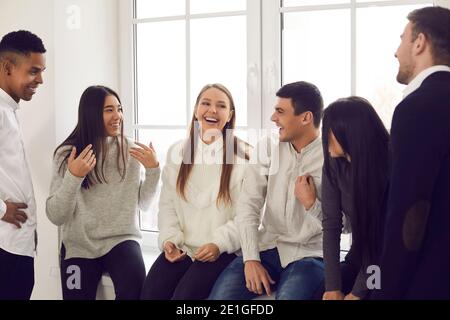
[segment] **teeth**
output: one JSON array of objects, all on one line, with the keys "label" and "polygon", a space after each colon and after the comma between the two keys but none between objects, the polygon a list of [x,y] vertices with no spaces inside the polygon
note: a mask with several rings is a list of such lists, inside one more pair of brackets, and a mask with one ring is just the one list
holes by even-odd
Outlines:
[{"label": "teeth", "polygon": [[207,121],[218,122],[218,120],[213,118],[205,117],[205,118]]}]

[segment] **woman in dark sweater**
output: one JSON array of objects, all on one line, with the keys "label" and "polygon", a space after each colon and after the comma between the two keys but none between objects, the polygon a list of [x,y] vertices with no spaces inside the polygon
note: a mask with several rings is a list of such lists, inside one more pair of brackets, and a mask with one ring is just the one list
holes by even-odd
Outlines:
[{"label": "woman in dark sweater", "polygon": [[[388,172],[389,166],[388,155],[389,135],[381,120],[374,109],[368,101],[359,97],[350,97],[335,101],[325,109],[323,123],[322,135],[324,152],[324,162],[322,182],[323,235],[324,239],[323,243],[326,281],[323,300],[362,299],[368,294],[368,288],[366,282],[368,277],[367,270],[368,266],[377,264],[382,234],[382,219],[388,182]],[[350,224],[352,235],[352,244],[344,262],[340,263],[340,236],[342,231],[344,214]]]}]

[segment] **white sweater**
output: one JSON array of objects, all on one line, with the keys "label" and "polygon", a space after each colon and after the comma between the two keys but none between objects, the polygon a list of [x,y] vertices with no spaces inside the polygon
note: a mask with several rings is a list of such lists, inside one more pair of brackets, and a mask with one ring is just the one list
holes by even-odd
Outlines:
[{"label": "white sweater", "polygon": [[158,225],[159,229],[159,246],[162,251],[165,241],[171,241],[179,248],[186,252],[191,258],[199,247],[208,243],[215,243],[221,252],[233,253],[240,249],[240,242],[238,230],[234,222],[235,212],[235,205],[241,190],[244,173],[247,166],[247,160],[236,157],[230,181],[230,191],[232,202],[231,206],[217,205],[216,202],[220,185],[223,151],[223,139],[219,139],[210,145],[206,145],[199,139],[195,155],[194,166],[185,187],[186,202],[177,192],[176,185],[179,170],[182,159],[182,150],[186,140],[180,141],[171,146],[168,152],[166,163],[162,175],[162,187],[159,205]]}]

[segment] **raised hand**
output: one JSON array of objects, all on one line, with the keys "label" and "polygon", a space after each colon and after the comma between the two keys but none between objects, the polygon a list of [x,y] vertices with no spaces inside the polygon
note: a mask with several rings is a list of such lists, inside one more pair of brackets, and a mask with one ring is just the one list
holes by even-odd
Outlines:
[{"label": "raised hand", "polygon": [[220,251],[217,245],[213,243],[209,243],[200,247],[196,252],[194,256],[194,259],[202,262],[213,262],[217,260],[217,259],[220,255]]},{"label": "raised hand", "polygon": [[28,208],[26,204],[22,203],[17,203],[5,201],[5,203],[7,208],[6,212],[2,218],[0,219],[8,223],[15,225],[16,227],[20,229],[22,223],[25,223],[28,218],[26,214],[22,211],[19,209],[24,209]]},{"label": "raised hand", "polygon": [[310,175],[303,175],[296,178],[294,193],[297,199],[302,203],[306,210],[308,210],[313,206],[316,199],[316,190],[315,185],[313,179]]},{"label": "raised hand", "polygon": [[146,168],[157,168],[159,165],[159,163],[156,156],[156,153],[151,142],[149,146],[145,145],[136,141],[135,143],[141,148],[134,147],[130,148],[130,155],[137,160]]},{"label": "raised hand", "polygon": [[174,263],[175,262],[182,260],[186,257],[186,252],[184,252],[176,247],[175,244],[169,241],[166,241],[164,245],[165,258],[170,262]]},{"label": "raised hand", "polygon": [[73,147],[68,159],[68,168],[72,175],[77,176],[75,177],[83,178],[95,167],[96,163],[96,158],[93,152],[91,143],[80,153],[80,155],[76,158],[76,147]]}]

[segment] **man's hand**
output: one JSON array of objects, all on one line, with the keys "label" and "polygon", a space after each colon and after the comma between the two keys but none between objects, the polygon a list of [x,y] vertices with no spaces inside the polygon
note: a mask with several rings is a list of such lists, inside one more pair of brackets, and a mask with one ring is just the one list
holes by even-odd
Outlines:
[{"label": "man's hand", "polygon": [[268,296],[272,295],[271,294],[271,290],[270,285],[276,282],[272,279],[267,271],[259,261],[250,260],[245,262],[244,271],[245,272],[246,286],[248,290],[256,294],[260,295],[264,294],[262,288],[264,288]]},{"label": "man's hand", "polygon": [[342,292],[338,290],[334,291],[326,291],[324,294],[322,299],[325,300],[344,300],[344,296],[343,292]]},{"label": "man's hand", "polygon": [[196,260],[203,262],[213,262],[217,260],[217,259],[220,255],[220,251],[217,245],[213,243],[209,243],[200,247],[196,252],[193,258]]},{"label": "man's hand", "polygon": [[22,223],[25,223],[28,218],[24,211],[19,210],[28,208],[26,204],[22,203],[17,203],[5,201],[6,206],[7,208],[6,212],[2,218],[0,219],[6,222],[14,225],[18,228],[20,229]]},{"label": "man's hand", "polygon": [[79,178],[83,178],[95,167],[96,163],[96,158],[94,154],[93,155],[92,145],[88,145],[80,154],[77,158],[76,156],[76,147],[73,147],[68,159],[68,168],[71,174]]},{"label": "man's hand", "polygon": [[315,185],[313,179],[310,175],[303,175],[305,176],[300,176],[296,178],[294,193],[296,197],[305,208],[308,211],[314,204],[316,200],[316,190]]},{"label": "man's hand", "polygon": [[175,262],[182,260],[186,257],[186,252],[184,252],[176,247],[175,244],[169,241],[166,241],[164,245],[165,258],[170,262],[174,263]]}]

